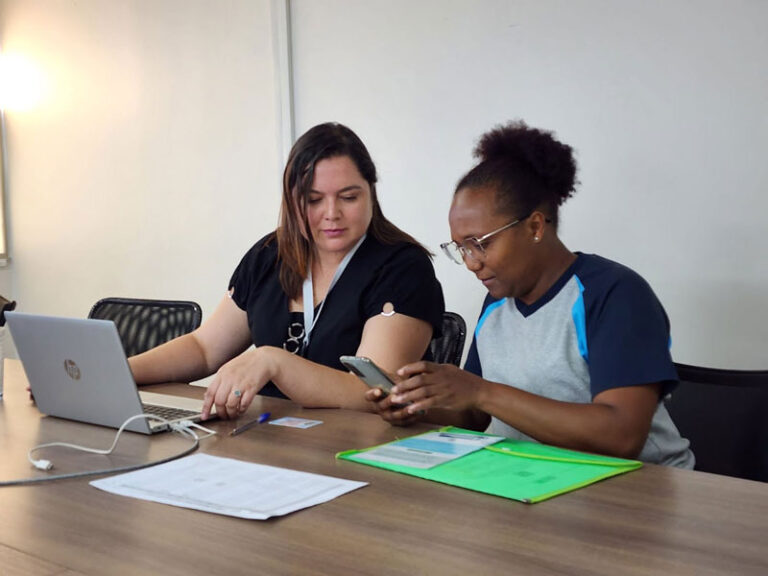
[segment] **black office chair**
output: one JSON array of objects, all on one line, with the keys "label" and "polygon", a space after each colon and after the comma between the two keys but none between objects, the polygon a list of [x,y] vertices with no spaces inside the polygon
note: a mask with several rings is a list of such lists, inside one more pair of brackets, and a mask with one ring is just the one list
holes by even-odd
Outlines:
[{"label": "black office chair", "polygon": [[676,364],[681,383],[664,403],[683,437],[688,438],[696,458],[696,470],[768,482],[768,371],[723,370]]},{"label": "black office chair", "polygon": [[200,326],[202,318],[202,310],[197,303],[188,301],[154,300],[110,297],[99,300],[92,308],[88,318],[111,320],[115,323],[127,357],[135,355],[155,347],[172,339],[190,332]]},{"label": "black office chair", "polygon": [[434,361],[438,363],[451,363],[457,366],[460,366],[466,335],[466,325],[464,320],[459,314],[451,312],[444,312],[442,327],[442,335],[432,340],[430,344],[430,348]]}]

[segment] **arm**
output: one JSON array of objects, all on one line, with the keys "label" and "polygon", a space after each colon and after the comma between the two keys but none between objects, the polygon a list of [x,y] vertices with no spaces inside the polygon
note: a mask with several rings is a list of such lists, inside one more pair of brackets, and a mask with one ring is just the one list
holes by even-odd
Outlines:
[{"label": "arm", "polygon": [[590,404],[560,402],[498,384],[486,388],[487,393],[479,405],[488,408],[498,402],[496,406],[490,413],[507,422],[515,422],[516,428],[541,442],[574,449],[634,459],[640,454],[649,433],[652,418],[659,401],[660,384],[641,385],[610,389],[598,394]]},{"label": "arm", "polygon": [[[255,396],[267,382],[272,381],[287,396],[299,404],[309,407],[331,407],[364,410],[373,409],[364,397],[368,387],[351,373],[330,368],[292,354],[280,348],[265,346],[248,351],[221,367],[206,393],[203,413],[206,417],[211,406],[216,405],[217,413],[223,417],[236,417],[247,409]],[[397,367],[422,357],[432,336],[432,328],[427,322],[399,314],[390,317],[375,316],[366,320],[361,341],[356,353],[370,358],[385,370],[394,371]],[[243,395],[238,398],[232,393],[237,388]]]},{"label": "arm", "polygon": [[137,384],[146,384],[168,382],[188,382],[208,376],[218,370],[225,362],[244,351],[250,344],[250,336],[245,312],[239,309],[229,297],[224,297],[211,317],[194,331],[141,354],[129,358],[129,364]]},{"label": "arm", "polygon": [[651,384],[608,389],[598,394],[590,404],[561,402],[533,394],[505,385],[488,381],[456,367],[419,362],[402,368],[398,373],[404,380],[395,387],[392,401],[397,403],[414,402],[406,408],[410,414],[436,407],[458,410],[477,409],[492,415],[541,442],[579,450],[601,453],[621,457],[636,457],[644,445],[659,398],[660,384]]}]

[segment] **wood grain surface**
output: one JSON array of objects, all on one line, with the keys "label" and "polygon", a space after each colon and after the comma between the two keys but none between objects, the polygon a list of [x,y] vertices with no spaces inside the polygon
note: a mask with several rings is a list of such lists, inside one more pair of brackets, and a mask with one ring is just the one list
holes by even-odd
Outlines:
[{"label": "wood grain surface", "polygon": [[[202,452],[365,482],[370,485],[322,505],[266,521],[242,520],[117,496],[90,487],[86,478],[38,485],[0,488],[0,574],[134,575],[247,574],[459,574],[732,575],[768,575],[768,484],[652,465],[531,506],[334,458],[338,451],[366,447],[427,430],[428,425],[394,429],[374,415],[341,410],[305,409],[285,400],[257,398],[243,421],[269,410],[273,419],[288,415],[324,421],[322,425],[303,430],[263,424],[233,438],[227,434],[234,424],[217,420],[209,425],[221,434],[202,442]],[[6,360],[5,398],[0,404],[0,480],[42,475],[28,464],[25,452],[37,443],[56,440],[108,447],[115,431],[41,416],[25,392],[26,380],[18,361]],[[186,441],[168,433],[151,437],[130,433],[114,457],[79,455],[63,450],[46,452],[60,472],[94,469],[163,457],[184,448]],[[202,389],[184,385],[153,386],[154,390],[201,396]]]}]

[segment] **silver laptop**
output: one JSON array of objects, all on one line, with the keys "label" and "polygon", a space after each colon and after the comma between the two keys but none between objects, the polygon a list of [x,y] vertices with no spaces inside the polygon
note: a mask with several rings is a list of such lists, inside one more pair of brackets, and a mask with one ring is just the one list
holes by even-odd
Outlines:
[{"label": "silver laptop", "polygon": [[[37,405],[41,412],[53,416],[115,428],[119,428],[129,417],[143,413],[157,414],[169,420],[200,420],[202,400],[138,391],[127,361],[115,323],[107,320],[63,318],[6,311],[5,316]],[[127,426],[127,430],[148,434],[167,430],[166,424],[148,419],[137,419]]]}]

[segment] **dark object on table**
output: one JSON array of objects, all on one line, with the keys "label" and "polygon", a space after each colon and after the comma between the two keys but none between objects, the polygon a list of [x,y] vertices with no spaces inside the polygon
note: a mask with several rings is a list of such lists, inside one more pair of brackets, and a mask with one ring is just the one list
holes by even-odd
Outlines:
[{"label": "dark object on table", "polygon": [[13,311],[16,307],[16,301],[11,301],[0,295],[0,327],[5,325],[5,311]]}]

